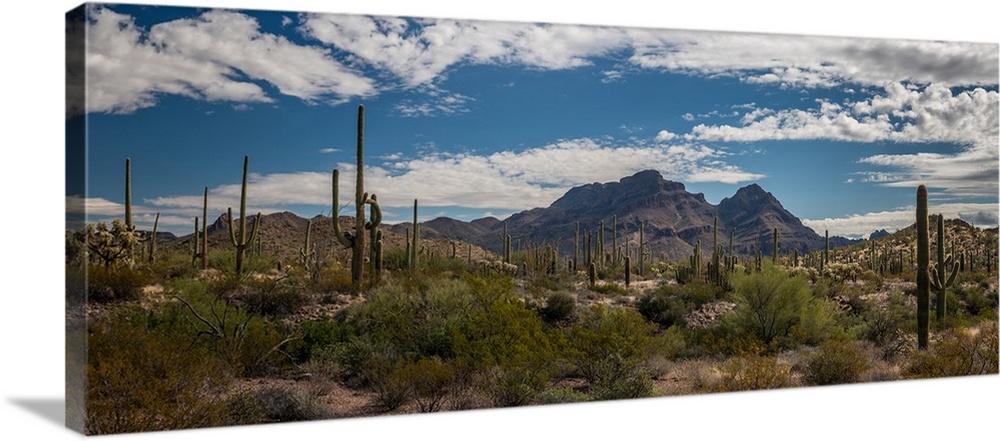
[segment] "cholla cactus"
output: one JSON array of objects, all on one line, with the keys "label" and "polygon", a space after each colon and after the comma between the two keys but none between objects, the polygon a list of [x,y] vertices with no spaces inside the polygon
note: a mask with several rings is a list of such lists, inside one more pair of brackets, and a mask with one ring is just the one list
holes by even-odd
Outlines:
[{"label": "cholla cactus", "polygon": [[121,219],[114,219],[110,228],[103,221],[96,224],[86,224],[86,240],[88,251],[99,259],[105,268],[111,268],[121,266],[130,266],[132,262],[132,251],[140,241],[140,235],[131,228]]}]

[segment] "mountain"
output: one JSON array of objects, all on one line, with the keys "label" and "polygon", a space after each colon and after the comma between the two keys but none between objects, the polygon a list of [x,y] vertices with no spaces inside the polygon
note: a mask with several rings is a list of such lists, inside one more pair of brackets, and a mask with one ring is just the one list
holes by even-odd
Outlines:
[{"label": "mountain", "polygon": [[[734,252],[745,255],[752,253],[757,245],[765,256],[771,254],[774,228],[778,229],[780,254],[823,250],[825,239],[800,221],[771,194],[756,184],[747,185],[716,205],[707,202],[703,194],[688,192],[682,183],[665,180],[658,171],[646,170],[613,182],[588,184],[572,188],[548,207],[531,209],[512,215],[504,221],[489,217],[468,222],[442,217],[420,223],[422,247],[438,255],[451,255],[454,246],[459,256],[467,255],[467,244],[474,244],[472,255],[477,260],[502,251],[502,236],[505,226],[515,248],[535,244],[555,244],[564,256],[572,255],[579,223],[581,253],[588,232],[598,238],[603,220],[605,249],[611,251],[616,229],[619,248],[638,243],[640,225],[643,229],[643,238],[657,257],[674,260],[689,257],[700,240],[703,255],[710,256],[713,237],[713,220],[718,219],[718,245],[728,247],[732,232]],[[294,261],[303,243],[308,220],[289,212],[262,215],[260,236],[264,252],[276,255],[283,261]],[[322,255],[331,252],[347,257],[347,250],[334,241],[330,217],[313,217],[312,240]],[[412,222],[382,226],[384,243],[388,251],[405,248],[407,229],[412,235]],[[210,249],[231,249],[226,213],[208,227]],[[840,248],[860,241],[831,236],[831,247]],[[191,247],[192,234],[174,240],[180,246]],[[342,229],[353,229],[353,217],[341,217]]]},{"label": "mountain", "polygon": [[[723,199],[717,206],[707,202],[703,194],[688,192],[682,183],[665,180],[659,172],[648,169],[614,182],[589,184],[572,188],[548,207],[532,209],[511,215],[504,223],[492,218],[480,219],[469,223],[441,217],[421,224],[422,237],[465,239],[498,253],[502,248],[501,234],[505,223],[514,243],[556,243],[564,256],[573,253],[577,222],[581,229],[580,246],[582,250],[586,231],[596,235],[604,221],[606,249],[610,250],[613,240],[613,222],[616,215],[619,246],[637,244],[639,225],[644,222],[643,239],[650,244],[653,253],[671,259],[679,259],[690,255],[699,240],[704,254],[709,255],[713,238],[713,220],[718,217],[718,244],[728,247],[730,232],[734,232],[733,243],[736,253],[750,254],[758,243],[765,256],[771,253],[774,229],[778,228],[780,252],[784,254],[794,249],[803,252],[822,249],[826,240],[805,225],[795,216],[786,210],[774,196],[755,183],[739,189],[733,197]],[[842,238],[831,238],[831,247],[857,242]],[[408,223],[389,227],[400,235],[412,225]]]}]

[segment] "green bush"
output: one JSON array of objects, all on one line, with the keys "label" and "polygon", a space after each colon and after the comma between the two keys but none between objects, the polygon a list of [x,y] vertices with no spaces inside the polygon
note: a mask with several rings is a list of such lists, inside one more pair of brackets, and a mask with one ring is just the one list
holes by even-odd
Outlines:
[{"label": "green bush", "polygon": [[488,370],[487,381],[484,386],[484,390],[493,405],[497,407],[513,407],[531,404],[544,386],[547,375],[524,366],[516,366],[502,367],[498,366]]},{"label": "green bush", "polygon": [[817,351],[808,358],[805,367],[804,379],[810,384],[819,385],[827,385],[857,382],[870,366],[870,362],[862,350],[852,343],[848,342],[835,342],[831,341],[820,346]]},{"label": "green bush", "polygon": [[286,316],[296,312],[309,303],[309,296],[304,293],[301,287],[282,283],[278,280],[263,279],[245,283],[245,288],[235,298],[239,300],[244,308],[255,313],[271,317]]},{"label": "green bush", "polygon": [[567,330],[567,356],[569,361],[590,384],[592,392],[601,399],[630,398],[648,396],[652,391],[648,373],[643,365],[649,360],[654,347],[653,333],[655,326],[643,320],[642,316],[633,310],[621,308],[607,308],[599,305],[595,305],[582,314],[578,324]]},{"label": "green bush", "polygon": [[740,391],[774,389],[785,387],[790,384],[790,368],[778,362],[777,357],[769,356],[750,355],[731,359],[722,365],[720,369],[721,379],[720,383],[710,388],[715,391]]},{"label": "green bush", "polygon": [[191,344],[191,339],[178,334],[178,320],[137,308],[126,308],[113,313],[109,318],[98,321],[91,326],[88,341],[87,392],[87,410],[86,431],[89,435],[181,429],[224,425],[229,423],[224,395],[232,380],[234,372],[230,367],[207,351],[205,347]]},{"label": "green bush", "polygon": [[87,283],[88,302],[106,303],[138,300],[140,296],[142,287],[146,285],[145,277],[140,271],[127,267],[117,267],[107,268],[99,266],[89,266],[86,283]]},{"label": "green bush", "polygon": [[250,394],[251,404],[250,415],[259,415],[263,421],[252,421],[253,423],[264,422],[292,422],[334,418],[333,412],[324,407],[313,398],[303,394],[295,392],[287,388],[278,386],[268,386]]},{"label": "green bush", "polygon": [[606,295],[610,294],[615,295],[627,295],[628,291],[625,287],[612,282],[608,282],[606,283],[597,283],[594,285],[589,287],[590,290],[596,293]]},{"label": "green bush", "polygon": [[546,306],[540,310],[541,316],[548,322],[553,323],[562,321],[568,319],[574,314],[576,307],[576,300],[574,296],[565,292],[556,292],[549,295],[546,301]]},{"label": "green bush", "polygon": [[665,328],[668,328],[676,324],[683,324],[683,318],[689,311],[684,301],[675,294],[672,288],[668,286],[664,286],[659,289],[645,293],[638,300],[637,309],[640,314],[648,320],[658,324]]},{"label": "green bush", "polygon": [[751,335],[767,346],[784,346],[793,347],[804,340],[819,340],[832,326],[831,311],[822,301],[811,296],[808,282],[801,276],[791,276],[781,268],[765,262],[761,271],[748,274],[737,272],[731,276],[730,281],[734,289],[732,296],[736,306],[733,312],[725,317],[727,327],[736,334]]},{"label": "green bush", "polygon": [[240,306],[231,299],[221,295],[214,295],[208,292],[205,285],[194,281],[178,281],[170,286],[168,290],[178,301],[167,304],[167,312],[173,316],[182,317],[188,325],[186,340],[203,343],[216,356],[229,365],[243,376],[256,377],[274,373],[291,366],[291,359],[282,351],[289,342],[296,340],[296,336],[281,323],[270,321]]},{"label": "green bush", "polygon": [[987,321],[974,328],[965,330],[955,330],[946,332],[939,341],[931,345],[928,350],[915,352],[905,374],[906,378],[931,378],[974,375],[997,374],[1000,350],[998,346],[998,333],[997,322]]},{"label": "green bush", "polygon": [[402,369],[402,375],[405,382],[409,384],[409,388],[420,412],[434,412],[440,410],[446,397],[457,380],[456,368],[453,364],[436,357],[432,358],[423,358],[414,362],[405,363]]},{"label": "green bush", "polygon": [[596,400],[629,399],[647,397],[651,395],[653,391],[651,376],[648,370],[644,364],[638,364],[631,360],[617,354],[614,354],[604,359],[594,361],[589,369],[590,373],[594,378],[591,382],[590,391]]},{"label": "green bush", "polygon": [[591,401],[591,397],[585,393],[577,391],[570,387],[558,387],[544,390],[536,396],[536,401],[540,404],[550,404],[571,403]]}]

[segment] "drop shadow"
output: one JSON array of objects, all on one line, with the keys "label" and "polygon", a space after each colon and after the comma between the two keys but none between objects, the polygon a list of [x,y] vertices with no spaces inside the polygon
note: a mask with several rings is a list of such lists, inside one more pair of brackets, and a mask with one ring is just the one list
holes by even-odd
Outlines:
[{"label": "drop shadow", "polygon": [[36,414],[41,417],[61,427],[65,426],[65,400],[61,398],[11,398],[10,402]]}]

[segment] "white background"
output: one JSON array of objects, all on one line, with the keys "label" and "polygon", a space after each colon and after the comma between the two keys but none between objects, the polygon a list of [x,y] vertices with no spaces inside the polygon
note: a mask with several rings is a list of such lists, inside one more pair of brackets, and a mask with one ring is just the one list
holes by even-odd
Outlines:
[{"label": "white background", "polygon": [[[612,403],[463,412],[421,416],[390,417],[119,436],[114,439],[171,439],[204,440],[235,437],[250,440],[341,438],[370,439],[609,439],[693,437],[697,439],[818,439],[886,437],[890,439],[994,439],[1000,376],[982,377],[643,400]],[[62,426],[63,374],[63,307],[62,276],[64,136],[63,87],[63,14],[78,3],[59,0],[40,6],[23,1],[5,5],[2,29],[0,114],[0,275],[5,283],[0,289],[0,436],[4,439],[65,439],[77,436]],[[699,1],[677,6],[664,1],[614,0],[585,5],[577,0],[564,7],[531,0],[449,2],[438,0],[361,2],[192,0],[202,6],[575,23],[649,27],[1000,42],[997,6],[978,1],[908,2],[892,5],[871,1],[804,2],[800,1]],[[159,1],[163,4],[189,5],[193,2]]]}]

